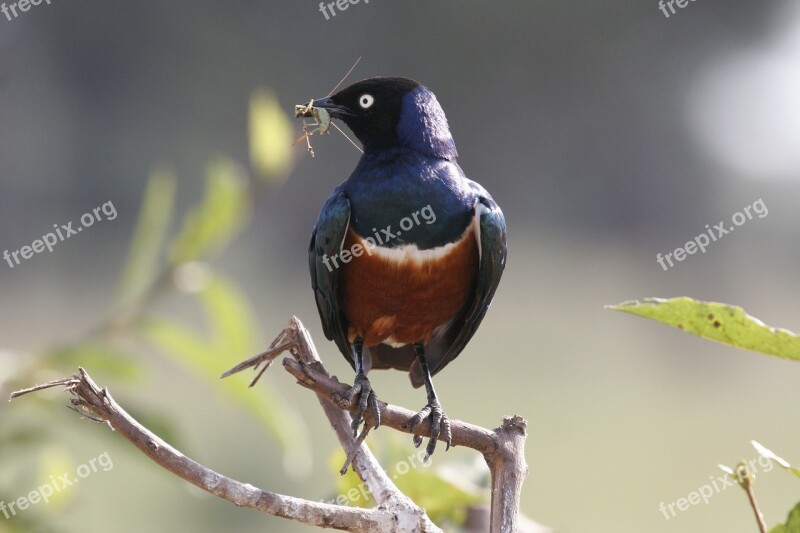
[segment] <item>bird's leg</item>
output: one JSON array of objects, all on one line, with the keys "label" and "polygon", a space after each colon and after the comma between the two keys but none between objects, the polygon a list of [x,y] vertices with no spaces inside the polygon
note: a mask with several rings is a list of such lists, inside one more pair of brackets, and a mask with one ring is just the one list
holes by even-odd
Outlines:
[{"label": "bird's leg", "polygon": [[372,389],[363,367],[363,339],[359,337],[355,341],[353,346],[356,375],[353,387],[340,394],[337,394],[335,398],[342,408],[347,408],[354,397],[358,397],[358,406],[356,411],[352,416],[351,428],[353,429],[354,437],[357,436],[359,427],[364,420],[364,414],[368,407],[371,409],[375,424],[375,430],[380,424],[380,414],[377,402],[377,397]]},{"label": "bird's leg", "polygon": [[[442,409],[434,389],[430,372],[424,352],[424,346],[420,343],[415,343],[414,350],[422,368],[427,394],[428,403],[422,410],[409,420],[408,424],[412,431],[416,425],[420,423],[427,418],[431,417],[431,428],[430,439],[426,451],[425,462],[434,453],[437,441],[443,431],[443,439],[446,443],[448,450],[451,445],[452,438],[450,421]],[[422,444],[423,437],[414,435],[414,444],[417,448]]]}]

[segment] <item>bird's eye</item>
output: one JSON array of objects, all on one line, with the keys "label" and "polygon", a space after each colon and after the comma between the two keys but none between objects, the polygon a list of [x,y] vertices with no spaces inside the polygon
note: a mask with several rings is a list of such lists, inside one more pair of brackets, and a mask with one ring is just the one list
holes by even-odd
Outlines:
[{"label": "bird's eye", "polygon": [[374,101],[374,97],[370,94],[364,94],[360,96],[359,101],[359,105],[360,105],[362,109],[367,109],[373,105]]}]

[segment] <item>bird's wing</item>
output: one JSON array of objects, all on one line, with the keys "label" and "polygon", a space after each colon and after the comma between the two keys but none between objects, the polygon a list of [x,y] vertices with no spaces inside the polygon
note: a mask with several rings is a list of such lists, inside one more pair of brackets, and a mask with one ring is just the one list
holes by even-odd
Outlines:
[{"label": "bird's wing", "polygon": [[325,202],[311,237],[309,248],[309,267],[312,285],[318,310],[326,337],[335,342],[350,364],[354,365],[351,355],[351,349],[347,336],[348,325],[344,313],[337,300],[337,294],[339,271],[329,259],[327,263],[323,259],[335,257],[340,253],[350,221],[350,203],[344,193],[338,190]]},{"label": "bird's wing", "polygon": [[[428,361],[432,376],[438,372],[459,355],[476,331],[490,305],[505,267],[507,254],[505,219],[499,207],[481,187],[480,193],[474,205],[475,215],[479,219],[477,240],[478,239],[480,255],[475,291],[462,310],[428,345]],[[410,376],[413,386],[418,387],[424,383],[420,366],[416,361],[410,370]]]}]

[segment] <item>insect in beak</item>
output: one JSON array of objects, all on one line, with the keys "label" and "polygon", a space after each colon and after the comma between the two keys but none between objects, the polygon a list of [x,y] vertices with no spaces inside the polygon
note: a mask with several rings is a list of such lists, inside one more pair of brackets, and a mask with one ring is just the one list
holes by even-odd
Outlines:
[{"label": "insect in beak", "polygon": [[[327,134],[331,124],[331,118],[329,112],[323,108],[314,107],[314,101],[312,98],[307,105],[295,105],[295,118],[303,118],[303,134],[292,144],[295,145],[304,140],[306,141],[308,151],[313,158],[315,154],[310,142],[310,137],[316,133],[323,134]],[[314,118],[315,124],[308,124],[305,119],[309,117]]]}]

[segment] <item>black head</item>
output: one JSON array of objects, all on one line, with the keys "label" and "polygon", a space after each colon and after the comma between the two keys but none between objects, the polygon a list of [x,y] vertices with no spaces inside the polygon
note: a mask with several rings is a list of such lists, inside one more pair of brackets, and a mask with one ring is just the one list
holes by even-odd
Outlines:
[{"label": "black head", "polygon": [[453,159],[457,155],[445,115],[434,94],[424,86],[411,79],[392,77],[377,77],[360,81],[327,98],[313,101],[313,106],[327,110],[332,118],[340,119],[350,128],[363,145],[366,153],[403,147],[417,150],[432,156]]}]

